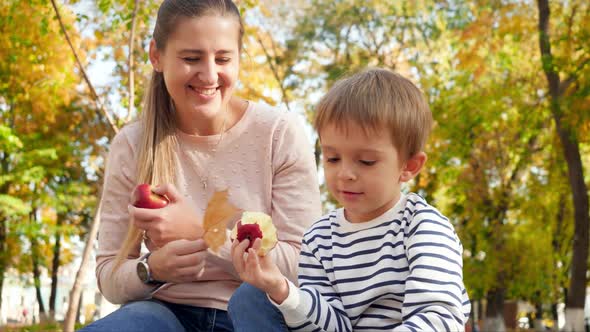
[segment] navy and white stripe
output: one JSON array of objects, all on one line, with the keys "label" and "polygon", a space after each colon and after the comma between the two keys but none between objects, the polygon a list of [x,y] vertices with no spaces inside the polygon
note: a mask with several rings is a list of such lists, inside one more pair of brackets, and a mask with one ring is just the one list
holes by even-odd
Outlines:
[{"label": "navy and white stripe", "polygon": [[346,222],[342,208],[333,212],[314,224],[304,237],[299,267],[299,302],[295,310],[282,310],[287,322],[293,331],[462,331],[470,311],[470,304],[462,279],[462,246],[450,222],[416,193],[402,197],[396,206],[378,218],[367,223],[353,224]]}]

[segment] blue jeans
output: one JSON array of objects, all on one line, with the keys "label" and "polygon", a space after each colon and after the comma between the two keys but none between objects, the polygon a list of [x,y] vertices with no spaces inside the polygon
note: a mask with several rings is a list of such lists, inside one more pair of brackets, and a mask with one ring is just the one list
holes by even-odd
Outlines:
[{"label": "blue jeans", "polygon": [[93,332],[97,331],[106,332],[141,332],[145,331],[172,332],[214,332],[289,331],[279,310],[268,301],[265,293],[250,285],[243,283],[230,298],[228,312],[221,310],[209,308],[204,308],[166,302],[154,299],[130,302],[107,316],[84,327],[78,332]]},{"label": "blue jeans", "polygon": [[281,312],[269,301],[266,294],[248,283],[243,283],[234,293],[229,301],[228,312],[234,327],[234,332],[272,332],[289,331]]},{"label": "blue jeans", "polygon": [[98,331],[121,332],[125,331],[134,332],[152,331],[171,332],[195,332],[224,331],[229,332],[233,331],[232,324],[228,316],[226,311],[209,308],[203,308],[180,304],[176,304],[153,299],[136,301],[124,305],[117,310],[101,319],[94,322],[78,331],[89,332]]}]

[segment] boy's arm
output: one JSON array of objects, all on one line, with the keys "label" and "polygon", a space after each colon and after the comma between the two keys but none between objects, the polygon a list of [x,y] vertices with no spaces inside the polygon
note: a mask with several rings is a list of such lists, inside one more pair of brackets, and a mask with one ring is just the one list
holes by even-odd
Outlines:
[{"label": "boy's arm", "polygon": [[404,240],[410,273],[406,281],[406,289],[402,312],[402,324],[393,331],[423,330],[436,331],[463,331],[470,307],[462,278],[462,247],[449,221],[429,206],[416,211],[406,227]]},{"label": "boy's arm", "polygon": [[332,285],[324,266],[318,258],[312,253],[305,238],[302,243],[302,250],[300,255],[299,272],[299,280],[300,286],[298,289],[293,283],[289,282],[289,295],[282,303],[278,304],[271,300],[283,314],[285,320],[291,331],[336,331],[352,331],[352,325],[344,310],[342,302],[337,292]]}]

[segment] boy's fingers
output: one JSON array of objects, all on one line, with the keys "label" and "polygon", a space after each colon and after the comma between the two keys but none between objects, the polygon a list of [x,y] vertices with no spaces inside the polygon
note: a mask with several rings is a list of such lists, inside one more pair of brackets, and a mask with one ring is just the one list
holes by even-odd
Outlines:
[{"label": "boy's fingers", "polygon": [[[243,256],[244,253],[249,244],[249,240],[245,240],[236,244],[233,250],[233,254],[232,258],[237,272],[242,273],[245,269],[245,264]],[[237,243],[237,240],[233,241]]]},{"label": "boy's fingers", "polygon": [[252,247],[257,253],[260,248],[262,244],[261,243],[261,239],[259,238],[257,238],[254,242]]},{"label": "boy's fingers", "polygon": [[253,267],[257,274],[261,274],[261,269],[258,258],[257,250],[253,248],[248,249],[248,255],[247,259],[248,263],[251,267]]},{"label": "boy's fingers", "polygon": [[239,243],[240,242],[236,239],[234,239],[231,244],[231,252],[233,257],[233,254],[235,250],[235,249]]}]

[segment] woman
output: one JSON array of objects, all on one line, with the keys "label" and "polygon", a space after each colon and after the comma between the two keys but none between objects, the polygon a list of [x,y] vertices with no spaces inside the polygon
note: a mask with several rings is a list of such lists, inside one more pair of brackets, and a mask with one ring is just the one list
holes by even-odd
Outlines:
[{"label": "woman", "polygon": [[[312,149],[292,115],[233,96],[238,77],[244,28],[237,7],[229,0],[165,0],[160,7],[149,52],[153,72],[144,108],[140,120],[125,127],[112,141],[107,162],[101,205],[99,240],[96,274],[101,291],[110,302],[126,304],[110,315],[86,327],[83,331],[237,331],[286,329],[281,318],[266,322],[230,320],[227,310],[228,300],[241,283],[232,265],[229,240],[216,254],[210,251],[202,238],[202,221],[209,198],[217,191],[228,190],[230,202],[241,210],[265,212],[271,216],[278,232],[279,243],[269,254],[284,274],[296,281],[298,252],[304,229],[321,214],[318,184]],[[162,209],[142,209],[131,206],[131,192],[141,182],[156,185],[152,191],[169,197],[170,203]],[[275,310],[263,293],[245,284],[242,291],[251,294],[255,310]],[[150,253],[139,256],[142,239]]]}]

